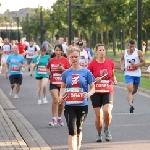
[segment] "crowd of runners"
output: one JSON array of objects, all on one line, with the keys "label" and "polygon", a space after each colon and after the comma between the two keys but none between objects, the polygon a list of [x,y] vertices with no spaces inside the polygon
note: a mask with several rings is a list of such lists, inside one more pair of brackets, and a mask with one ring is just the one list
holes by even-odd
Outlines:
[{"label": "crowd of runners", "polygon": [[[105,140],[108,141],[112,140],[112,136],[109,128],[112,118],[113,99],[114,91],[113,86],[118,84],[114,73],[115,69],[114,62],[106,57],[106,52],[104,44],[97,44],[94,51],[87,47],[87,43],[86,40],[80,40],[76,36],[74,39],[72,45],[67,45],[62,37],[60,37],[57,44],[53,46],[46,39],[40,47],[32,40],[27,42],[25,38],[21,38],[19,42],[13,39],[10,43],[8,38],[0,39],[0,75],[3,67],[3,71],[10,82],[10,90],[9,95],[13,95],[15,99],[19,99],[19,91],[22,84],[23,72],[26,68],[30,73],[30,77],[34,76],[37,83],[37,104],[39,105],[49,103],[46,97],[47,85],[49,83],[49,90],[52,97],[51,112],[52,110],[52,118],[49,123],[50,126],[60,125],[64,127],[64,123],[62,119],[63,110],[68,130],[68,144],[69,150],[79,150],[81,146],[82,136],[82,127],[88,113],[88,103],[90,103],[89,97],[90,98],[95,114],[95,127],[97,131],[97,137],[96,142],[102,142],[102,128],[104,125],[104,130]],[[120,61],[122,71],[124,72],[125,82],[127,86],[127,100],[129,104],[129,112],[134,113],[133,100],[133,96],[137,91],[140,84],[141,72],[140,66],[141,67],[145,65],[145,60],[141,50],[136,49],[134,40],[129,40],[127,49],[123,51]],[[148,67],[148,72],[150,72],[150,67]]]}]

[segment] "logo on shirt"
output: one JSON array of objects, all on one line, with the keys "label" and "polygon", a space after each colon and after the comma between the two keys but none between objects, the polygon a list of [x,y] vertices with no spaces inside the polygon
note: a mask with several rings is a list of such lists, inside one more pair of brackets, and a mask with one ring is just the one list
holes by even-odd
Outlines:
[{"label": "logo on shirt", "polygon": [[72,74],[72,86],[75,87],[79,87],[79,74]]}]

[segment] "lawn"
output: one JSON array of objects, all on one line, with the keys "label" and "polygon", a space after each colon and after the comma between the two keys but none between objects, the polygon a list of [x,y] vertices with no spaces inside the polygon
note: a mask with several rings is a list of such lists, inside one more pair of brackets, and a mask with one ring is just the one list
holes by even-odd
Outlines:
[{"label": "lawn", "polygon": [[[140,87],[150,90],[150,79],[149,78],[141,77],[141,82]],[[118,82],[124,82],[124,74],[123,73],[115,72],[115,76],[116,76]]]}]

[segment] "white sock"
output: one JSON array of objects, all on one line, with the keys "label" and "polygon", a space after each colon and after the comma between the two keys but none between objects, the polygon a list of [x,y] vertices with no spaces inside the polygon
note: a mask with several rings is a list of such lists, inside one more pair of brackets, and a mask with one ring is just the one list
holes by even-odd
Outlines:
[{"label": "white sock", "polygon": [[57,119],[61,119],[61,117],[57,117]]},{"label": "white sock", "polygon": [[56,120],[56,117],[51,118],[55,120]]}]

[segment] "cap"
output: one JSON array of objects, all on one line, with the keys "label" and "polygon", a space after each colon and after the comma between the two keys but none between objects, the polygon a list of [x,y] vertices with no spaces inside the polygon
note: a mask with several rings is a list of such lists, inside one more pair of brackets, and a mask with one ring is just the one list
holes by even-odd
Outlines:
[{"label": "cap", "polygon": [[80,41],[76,44],[79,46],[83,46],[83,43],[84,42]]}]

